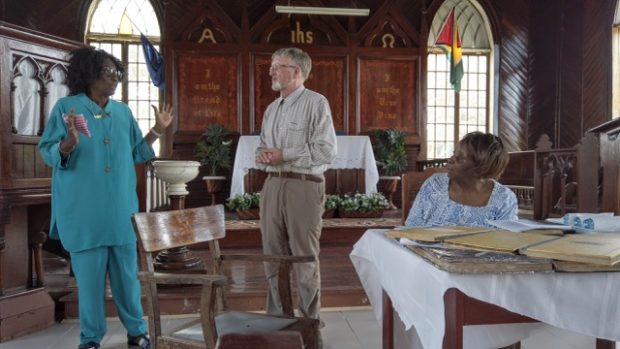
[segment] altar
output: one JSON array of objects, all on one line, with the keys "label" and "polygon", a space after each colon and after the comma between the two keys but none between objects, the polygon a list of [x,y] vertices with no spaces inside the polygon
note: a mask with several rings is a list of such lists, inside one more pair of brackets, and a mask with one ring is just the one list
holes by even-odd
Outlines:
[{"label": "altar", "polygon": [[[379,176],[371,143],[368,136],[337,136],[337,153],[336,157],[332,163],[328,165],[328,169],[364,169],[365,191],[368,194],[377,192],[377,185]],[[244,183],[244,176],[248,173],[250,169],[258,169],[255,159],[255,154],[260,142],[260,136],[240,136],[238,144],[233,169],[230,194],[231,197],[245,192]]]}]

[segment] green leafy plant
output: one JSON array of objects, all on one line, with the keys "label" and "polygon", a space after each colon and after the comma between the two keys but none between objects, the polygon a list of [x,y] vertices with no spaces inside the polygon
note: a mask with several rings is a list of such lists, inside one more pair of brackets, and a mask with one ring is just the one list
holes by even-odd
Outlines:
[{"label": "green leafy plant", "polygon": [[219,124],[213,124],[206,128],[202,135],[195,148],[195,156],[200,159],[201,164],[205,165],[210,176],[215,176],[219,174],[222,169],[230,169],[231,165],[231,152],[230,150],[232,141],[228,139],[229,132],[226,127]]},{"label": "green leafy plant", "polygon": [[405,145],[405,135],[402,131],[395,129],[379,129],[374,132],[374,140],[373,149],[377,165],[382,175],[391,176],[399,175],[405,172],[407,167],[407,161]]},{"label": "green leafy plant", "polygon": [[356,193],[352,195],[346,194],[343,197],[340,201],[339,206],[339,210],[347,211],[348,212],[352,211],[365,212],[381,210],[388,208],[389,204],[383,193],[376,193],[370,194]]},{"label": "green leafy plant", "polygon": [[340,196],[336,195],[328,194],[326,197],[324,205],[325,210],[329,210],[337,208],[341,200]]},{"label": "green leafy plant", "polygon": [[230,198],[226,199],[226,207],[233,211],[246,210],[254,208],[258,208],[260,203],[260,192],[256,192],[254,193],[250,193],[238,194]]}]

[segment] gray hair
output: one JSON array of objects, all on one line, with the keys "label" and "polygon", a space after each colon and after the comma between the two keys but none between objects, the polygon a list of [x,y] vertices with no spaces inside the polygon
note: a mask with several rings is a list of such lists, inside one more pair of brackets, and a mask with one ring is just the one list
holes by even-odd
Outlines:
[{"label": "gray hair", "polygon": [[283,48],[279,49],[272,54],[272,59],[278,56],[285,56],[291,59],[296,65],[300,67],[303,76],[305,81],[309,77],[312,66],[312,61],[309,55],[304,51],[298,48],[294,47],[290,47],[288,48]]}]

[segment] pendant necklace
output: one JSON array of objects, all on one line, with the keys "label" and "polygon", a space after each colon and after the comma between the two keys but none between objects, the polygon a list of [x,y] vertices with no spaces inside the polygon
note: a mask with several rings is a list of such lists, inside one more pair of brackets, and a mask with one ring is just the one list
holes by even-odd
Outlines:
[{"label": "pendant necklace", "polygon": [[[89,97],[86,98],[88,98],[88,102],[87,103],[83,102],[82,104],[86,107],[88,111],[90,111],[94,118],[98,120],[105,118],[109,116],[109,113],[107,112],[100,106]],[[97,107],[95,108],[99,109],[99,113],[95,113],[93,110],[92,106]]]},{"label": "pendant necklace", "polygon": [[[91,113],[96,120],[104,121],[105,125],[101,125],[104,134],[103,141],[104,144],[107,145],[110,143],[110,138],[109,134],[111,133],[111,117],[109,122],[105,122],[105,119],[108,119],[111,115],[89,97],[88,97],[88,103],[83,103],[86,107]],[[95,113],[91,107],[95,107],[99,109],[99,113]]]},{"label": "pendant necklace", "polygon": [[91,111],[91,113],[93,113],[94,118],[98,120],[109,116],[108,114],[102,107],[95,103],[96,102],[91,101],[92,103],[93,104],[94,104],[99,108],[100,112],[101,113],[97,114]]}]

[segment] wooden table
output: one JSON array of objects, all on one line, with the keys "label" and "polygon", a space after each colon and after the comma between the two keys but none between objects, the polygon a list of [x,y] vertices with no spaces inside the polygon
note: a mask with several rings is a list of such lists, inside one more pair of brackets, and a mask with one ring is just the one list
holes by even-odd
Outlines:
[{"label": "wooden table", "polygon": [[463,325],[524,323],[539,321],[556,327],[602,339],[597,339],[597,348],[615,348],[614,340],[620,339],[620,330],[617,326],[619,303],[616,290],[620,288],[620,273],[579,273],[454,274],[439,270],[406,248],[383,236],[383,231],[371,229],[357,242],[351,254],[352,261],[373,306],[376,315],[383,323],[384,348],[393,348],[393,310],[397,311],[405,326],[415,326],[420,339],[425,348],[463,348]]}]

